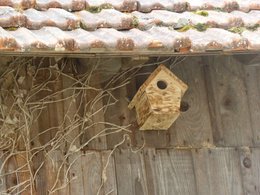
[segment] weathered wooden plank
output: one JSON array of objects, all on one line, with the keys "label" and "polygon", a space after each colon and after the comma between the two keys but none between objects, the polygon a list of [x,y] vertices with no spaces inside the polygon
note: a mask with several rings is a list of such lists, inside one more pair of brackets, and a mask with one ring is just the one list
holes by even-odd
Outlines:
[{"label": "weathered wooden plank", "polygon": [[103,100],[102,96],[103,94],[100,80],[102,79],[100,75],[96,70],[100,62],[100,59],[82,59],[79,64],[81,66],[80,73],[88,79],[84,81],[86,85],[90,89],[86,89],[83,93],[84,108],[83,113],[84,117],[88,116],[88,122],[83,126],[87,129],[82,138],[82,144],[88,143],[86,146],[87,149],[95,149],[102,150],[107,149],[107,145],[106,136],[100,136],[105,131],[104,119]]},{"label": "weathered wooden plank", "polygon": [[207,105],[208,100],[206,88],[205,83],[203,67],[200,57],[190,57],[192,58],[187,58],[180,64],[178,64],[172,68],[172,71],[182,80],[188,85],[188,89],[183,98],[182,97],[181,115],[174,124],[169,131],[170,135],[170,144],[173,146],[189,146],[198,147],[208,145],[212,145],[213,139],[211,128],[211,124],[209,111],[208,104]]},{"label": "weathered wooden plank", "polygon": [[[114,72],[114,78],[112,79],[108,88],[118,88],[111,91],[113,96],[106,97],[104,101],[107,102],[104,104],[114,104],[106,108],[105,118],[107,122],[117,125],[119,125],[119,128],[115,129],[114,132],[119,131],[119,132],[108,135],[107,138],[108,148],[113,149],[116,144],[120,143],[124,139],[124,135],[128,134],[131,138],[131,142],[126,142],[120,145],[120,148],[126,148],[130,145],[137,145],[139,137],[135,135],[138,134],[139,136],[139,131],[137,131],[136,126],[136,119],[135,114],[133,110],[128,109],[128,105],[130,100],[134,95],[136,89],[134,75],[135,77],[136,69],[123,69],[123,66],[118,72]],[[124,66],[124,59],[123,62],[119,61],[116,65]],[[123,128],[129,131],[120,130],[120,126],[125,127]],[[120,86],[119,88],[116,87]]]},{"label": "weathered wooden plank", "polygon": [[93,125],[92,127],[88,128],[87,133],[87,137],[86,141],[90,143],[87,146],[88,149],[101,149],[99,150],[106,149],[107,147],[106,140],[106,136],[101,135],[104,134],[105,126],[105,125],[101,123],[104,122],[103,104],[103,99],[99,99],[99,97],[101,94],[101,93],[93,91],[88,93],[87,96],[88,101],[95,101],[93,105],[90,105],[89,109],[92,109],[88,112],[92,115],[91,119],[93,122],[94,123],[88,125]]},{"label": "weathered wooden plank", "polygon": [[84,174],[82,167],[82,161],[81,156],[82,158],[82,154],[81,152],[77,152],[72,154],[71,154],[68,161],[69,165],[69,177],[70,181],[69,185],[70,189],[69,194],[74,195],[80,195],[85,194],[84,189],[83,173]]},{"label": "weathered wooden plank", "polygon": [[33,181],[31,176],[31,172],[33,175],[33,170],[31,169],[30,171],[30,164],[28,163],[27,154],[24,152],[20,152],[15,154],[11,154],[7,151],[3,157],[3,162],[5,162],[2,172],[5,176],[5,178],[3,178],[3,183],[7,185],[5,185],[5,190],[0,194],[19,194],[24,195],[31,194],[35,194],[35,192],[33,186]]},{"label": "weathered wooden plank", "polygon": [[[63,102],[61,100],[63,99],[63,95],[61,91],[63,90],[62,79],[61,75],[60,75],[59,71],[54,70],[52,71],[51,69],[51,72],[53,79],[54,82],[51,82],[49,87],[50,87],[51,92],[50,99],[51,103],[47,104],[49,112],[49,123],[50,127],[52,130],[50,131],[51,135],[51,138],[55,138],[58,135],[63,135],[65,134],[63,126],[64,120]],[[61,149],[64,150],[65,146],[65,142],[61,142],[60,145]]]},{"label": "weathered wooden plank", "polygon": [[247,147],[244,147],[239,149],[240,159],[241,174],[243,185],[244,194],[249,195],[257,194],[253,192],[255,192],[255,188],[254,187],[255,183],[253,175],[252,162],[252,153],[251,149]]},{"label": "weathered wooden plank", "polygon": [[[105,116],[106,122],[113,124],[114,126],[114,130],[110,131],[112,133],[109,135],[107,135],[107,139],[108,147],[109,149],[113,149],[115,145],[119,143],[124,139],[124,135],[129,133],[123,130],[120,130],[120,126],[129,126],[129,123],[131,119],[130,112],[127,107],[128,103],[126,99],[127,94],[126,89],[125,87],[122,88],[118,89],[113,92],[114,97],[118,99],[118,100],[113,106],[109,106],[105,112]],[[126,148],[127,146],[127,142],[121,144],[120,148]],[[113,126],[107,125],[107,127],[113,127]],[[107,97],[105,101],[109,101]],[[115,100],[110,100],[113,101]]]},{"label": "weathered wooden plank", "polygon": [[174,194],[181,194],[179,195],[185,194],[196,195],[196,182],[194,176],[191,152],[187,150],[157,150],[159,151],[151,150],[147,150],[145,153],[145,164],[147,177],[148,189],[148,195],[154,195],[161,194],[159,195]]},{"label": "weathered wooden plank", "polygon": [[18,188],[19,190],[19,194],[23,195],[34,194],[35,194],[35,192],[33,188],[33,179],[32,177],[33,173],[33,169],[31,169],[31,165],[28,157],[28,153],[25,152],[15,155],[17,167],[16,172],[17,170],[16,174],[18,175],[18,185],[22,185]]},{"label": "weathered wooden plank", "polygon": [[64,74],[62,76],[63,95],[64,101],[63,100],[64,120],[64,124],[63,124],[65,132],[66,146],[66,151],[70,153],[67,158],[68,163],[68,167],[69,177],[68,175],[69,183],[69,194],[78,195],[84,194],[82,170],[81,158],[82,154],[80,150],[81,145],[80,140],[81,136],[80,135],[80,121],[77,116],[79,110],[78,106],[76,102],[76,96],[77,98],[76,90],[73,89],[76,85],[73,72],[73,68],[71,64],[67,64],[63,70]]},{"label": "weathered wooden plank", "polygon": [[19,187],[16,185],[19,183],[19,179],[16,173],[17,167],[16,160],[15,162],[15,157],[14,155],[10,155],[7,153],[5,157],[6,158],[8,158],[4,160],[6,161],[5,166],[5,171],[4,171],[6,178],[6,192],[4,193],[15,194],[19,193]]},{"label": "weathered wooden plank", "polygon": [[115,153],[115,155],[116,175],[117,181],[117,186],[118,194],[131,195],[137,195],[148,194],[147,187],[146,176],[144,160],[143,156],[143,152],[134,153],[129,150],[120,150]]},{"label": "weathered wooden plank", "polygon": [[[50,123],[51,117],[49,116],[50,114],[49,105],[43,103],[39,114],[38,121],[39,134],[37,139],[38,139],[41,145],[44,145],[48,143],[52,138],[52,133],[53,129],[50,129],[51,125]],[[37,73],[35,76],[35,85],[39,86],[37,88],[38,93],[36,93],[35,98],[35,99],[42,100],[42,98],[44,98],[50,95],[50,90],[49,92],[50,86],[50,74],[51,74],[47,69],[41,68]],[[37,136],[36,133],[35,136]]]},{"label": "weathered wooden plank", "polygon": [[102,187],[102,194],[107,195],[117,195],[117,187],[116,178],[115,165],[114,156],[111,152],[113,151],[103,151],[102,153],[101,151],[102,169],[102,181],[103,183],[101,187]]},{"label": "weathered wooden plank", "polygon": [[260,98],[260,61],[257,66],[257,64],[253,64],[252,66],[245,66],[246,79],[246,83],[248,98],[248,102],[250,110],[251,122],[252,129],[253,133],[253,138],[255,146],[260,146]]},{"label": "weathered wooden plank", "polygon": [[101,173],[102,168],[101,157],[100,152],[87,152],[84,155],[83,154],[81,159],[82,163],[82,169],[84,192],[85,192],[84,195],[92,195],[97,194],[102,183]]},{"label": "weathered wooden plank", "polygon": [[247,147],[239,148],[240,158],[241,173],[242,177],[244,194],[247,195],[256,195],[260,194],[259,180],[260,178],[260,168],[259,164],[260,158],[260,150],[259,148],[255,148],[251,149]]},{"label": "weathered wooden plank", "polygon": [[216,148],[214,149],[205,149],[193,150],[192,154],[193,154],[194,169],[196,181],[197,191],[199,195],[242,195],[243,193],[242,178],[241,180],[240,165],[239,154],[237,150],[234,149]]},{"label": "weathered wooden plank", "polygon": [[50,182],[47,183],[48,187],[49,193],[56,194],[67,194],[69,191],[67,169],[66,159],[64,157],[67,151],[66,140],[66,131],[64,127],[64,109],[63,94],[62,92],[63,88],[63,84],[62,77],[59,70],[53,69],[49,70],[50,71],[52,82],[51,81],[49,87],[51,90],[50,99],[51,103],[47,104],[48,110],[49,121],[50,129],[49,133],[51,134],[50,137],[52,140],[47,141],[53,143],[51,144],[56,146],[56,148],[50,147],[46,155],[46,169],[48,181],[51,176]]},{"label": "weathered wooden plank", "polygon": [[5,172],[5,168],[4,163],[5,159],[5,155],[3,151],[0,151],[0,194],[4,194],[5,193],[7,189],[6,188],[6,177],[4,176]]},{"label": "weathered wooden plank", "polygon": [[260,188],[259,184],[260,178],[260,163],[259,165],[260,159],[260,149],[258,148],[256,148],[252,150],[252,162],[254,183],[255,184],[254,187],[256,194],[260,194]]},{"label": "weathered wooden plank", "polygon": [[48,181],[46,171],[47,171],[46,168],[48,168],[45,163],[46,163],[46,161],[45,157],[44,152],[37,152],[37,153],[33,159],[33,165],[35,177],[35,190],[37,195],[46,195],[48,190],[47,185]]},{"label": "weathered wooden plank", "polygon": [[228,56],[219,56],[215,57],[204,57],[206,82],[208,91],[208,97],[211,116],[212,128],[214,140],[214,143],[219,146],[252,146],[252,131],[250,121],[250,115],[248,103],[247,98],[247,93],[245,83],[245,73],[242,65],[237,62],[233,57]]},{"label": "weathered wooden plank", "polygon": [[57,195],[69,194],[69,177],[67,159],[64,158],[64,152],[63,154],[61,150],[52,150],[46,154],[45,159],[46,172],[47,186],[48,193],[52,194]]},{"label": "weathered wooden plank", "polygon": [[[44,156],[44,152],[37,149],[41,148],[42,144],[46,143],[48,139],[42,139],[44,135],[40,135],[40,133],[43,130],[39,127],[45,128],[43,129],[47,128],[48,123],[49,119],[48,117],[48,113],[45,113],[45,111],[48,112],[47,107],[45,110],[44,108],[42,114],[40,114],[41,110],[40,112],[39,110],[36,112],[32,113],[33,120],[32,122],[30,134],[31,137],[30,144],[31,147],[33,152],[31,154],[33,155],[32,162],[33,172],[35,175],[35,186],[34,184],[35,189],[35,193],[38,195],[46,195],[47,193],[47,188],[46,169]],[[29,73],[28,75],[31,81],[31,82],[32,87],[36,87],[32,85],[36,83],[33,82],[34,79],[32,73]],[[30,101],[37,101],[37,98],[41,98],[37,95],[31,98],[33,99]],[[39,118],[39,113],[40,115],[42,117],[40,118]],[[40,120],[39,119],[42,119],[42,121]],[[30,70],[29,68],[28,71]]]}]

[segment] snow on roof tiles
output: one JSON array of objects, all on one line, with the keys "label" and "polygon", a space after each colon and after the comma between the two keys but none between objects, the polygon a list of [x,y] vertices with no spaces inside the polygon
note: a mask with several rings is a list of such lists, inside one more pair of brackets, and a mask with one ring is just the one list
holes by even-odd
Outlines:
[{"label": "snow on roof tiles", "polygon": [[0,3],[0,50],[8,50],[24,52],[38,50],[69,51],[77,51],[86,52],[95,49],[101,49],[105,51],[161,51],[184,52],[203,52],[211,50],[260,50],[260,41],[260,0],[254,0],[153,0],[43,0],[2,0]]}]

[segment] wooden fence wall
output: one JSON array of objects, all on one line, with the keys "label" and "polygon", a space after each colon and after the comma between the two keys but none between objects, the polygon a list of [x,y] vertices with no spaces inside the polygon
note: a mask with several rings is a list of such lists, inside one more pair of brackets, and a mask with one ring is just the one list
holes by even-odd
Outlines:
[{"label": "wooden fence wall", "polygon": [[[37,167],[39,162],[44,162],[43,167],[37,175],[34,194],[50,194],[51,189],[54,185],[59,186],[59,190],[52,191],[52,194],[85,195],[143,195],[233,195],[260,195],[260,61],[256,55],[224,56],[186,57],[183,62],[173,67],[172,71],[190,87],[184,96],[182,112],[174,125],[167,131],[139,131],[136,123],[135,112],[128,109],[127,105],[139,87],[148,76],[147,72],[151,72],[155,67],[147,67],[142,69],[139,74],[126,86],[114,92],[119,99],[115,106],[110,108],[103,113],[99,113],[93,120],[112,122],[119,125],[131,124],[129,138],[115,150],[116,145],[126,138],[124,133],[113,134],[91,141],[84,150],[77,153],[68,160],[73,163],[69,172],[59,176],[56,182],[55,176],[65,154],[58,150],[53,150],[46,159],[44,154],[38,154],[37,159],[32,164]],[[48,124],[55,123],[59,120],[60,107],[64,109],[67,105],[56,105],[49,106],[39,120],[36,128],[40,131]],[[18,167],[23,167],[22,152],[15,158],[11,159],[2,174],[14,170]],[[12,177],[2,177],[0,183],[0,192],[18,182],[16,175]],[[102,127],[92,129],[84,135],[86,140],[103,129]],[[42,144],[51,139],[53,135],[44,135],[38,144]],[[29,176],[26,168],[19,176],[20,181]],[[5,160],[6,151],[1,151],[0,166]],[[55,87],[61,87],[69,83],[64,80],[60,84],[56,83]],[[102,107],[103,101],[96,105],[97,110]],[[25,191],[21,194],[31,194],[31,191]],[[120,63],[125,61],[121,59],[115,59]],[[84,60],[78,60],[83,67]],[[67,173],[69,180],[63,178]],[[69,107],[70,112],[76,111]]]}]

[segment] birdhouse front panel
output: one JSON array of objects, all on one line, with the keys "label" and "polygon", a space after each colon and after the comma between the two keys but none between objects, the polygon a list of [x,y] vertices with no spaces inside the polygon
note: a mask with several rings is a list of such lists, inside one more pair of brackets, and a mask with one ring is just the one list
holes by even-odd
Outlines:
[{"label": "birdhouse front panel", "polygon": [[177,112],[179,111],[182,94],[182,89],[177,85],[175,83],[165,72],[160,72],[151,82],[147,87],[145,90],[146,95],[147,94],[150,104],[151,108],[153,112],[162,113],[166,113]]},{"label": "birdhouse front panel", "polygon": [[173,123],[177,119],[180,114],[180,109],[181,99],[183,95],[187,88],[187,86],[179,79],[168,69],[164,66],[160,65],[150,76],[146,81],[140,88],[132,101],[129,106],[131,108],[135,107],[137,114],[137,121],[140,127],[140,130],[167,130]]}]

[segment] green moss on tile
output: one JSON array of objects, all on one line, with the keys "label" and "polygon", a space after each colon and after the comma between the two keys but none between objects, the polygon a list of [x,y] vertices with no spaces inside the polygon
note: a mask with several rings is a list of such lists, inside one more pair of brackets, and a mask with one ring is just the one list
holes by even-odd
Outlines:
[{"label": "green moss on tile", "polygon": [[180,32],[185,32],[191,29],[194,29],[193,26],[189,25],[186,25],[181,28],[176,31]]},{"label": "green moss on tile", "polygon": [[207,11],[203,10],[199,10],[192,12],[198,15],[200,15],[206,17],[209,15]]},{"label": "green moss on tile", "polygon": [[136,28],[139,26],[139,21],[138,17],[134,16],[133,15],[132,25],[135,29]]},{"label": "green moss on tile", "polygon": [[209,26],[205,24],[201,23],[199,23],[193,26],[196,30],[200,31],[200,32],[204,31],[208,30],[206,29],[210,27]]},{"label": "green moss on tile", "polygon": [[248,30],[255,31],[260,27],[260,24],[255,24],[254,26],[250,26],[249,25]]},{"label": "green moss on tile", "polygon": [[113,6],[111,4],[107,3],[105,4],[100,5],[102,6],[92,6],[87,8],[86,10],[92,13],[98,13],[102,11],[102,9],[113,9]]},{"label": "green moss on tile", "polygon": [[247,29],[243,27],[233,27],[229,29],[228,30],[228,31],[239,34],[242,34],[243,31]]}]

